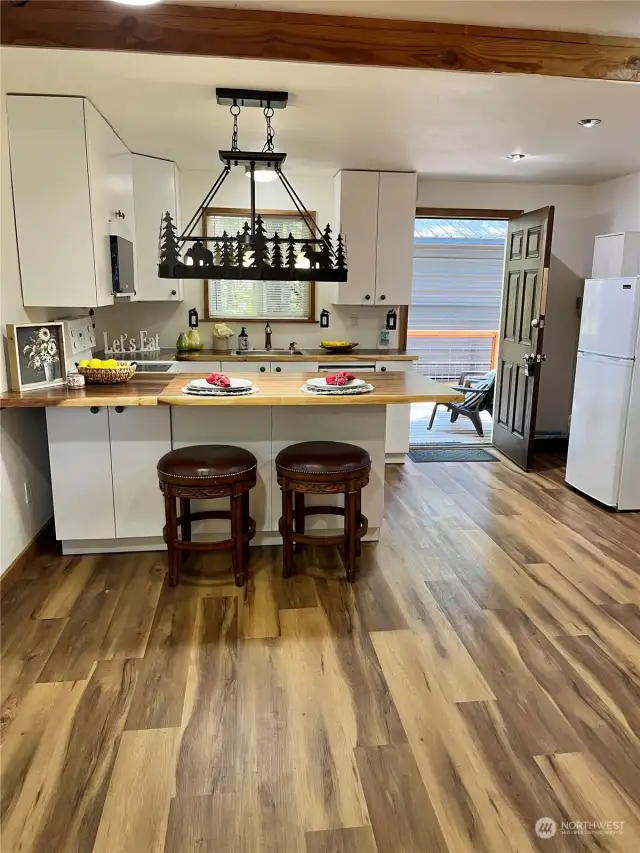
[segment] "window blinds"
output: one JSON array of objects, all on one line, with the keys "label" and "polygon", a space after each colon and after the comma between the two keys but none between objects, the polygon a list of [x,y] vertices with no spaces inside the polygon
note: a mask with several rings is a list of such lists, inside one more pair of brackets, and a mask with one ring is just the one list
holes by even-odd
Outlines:
[{"label": "window blinds", "polygon": [[[265,281],[249,280],[214,280],[209,282],[209,316],[224,319],[246,319],[271,320],[284,319],[297,320],[309,318],[311,307],[311,282]],[[280,237],[287,238],[290,232],[297,239],[312,237],[310,229],[298,214],[275,214],[261,214],[268,234],[278,233]],[[249,213],[210,213],[206,215],[207,236],[222,236],[223,232],[235,235],[243,229]],[[308,265],[306,259],[301,260]]]},{"label": "window blinds", "polygon": [[[411,331],[494,330],[499,328],[503,268],[504,242],[454,239],[453,240],[415,241],[414,246],[412,296],[407,327]],[[419,356],[418,371],[433,378],[447,382],[457,380],[463,371],[478,374],[485,373],[491,365],[492,338],[456,337],[409,337],[409,350]]]},{"label": "window blinds", "polygon": [[502,284],[504,244],[469,244],[462,241],[453,241],[447,244],[425,243],[415,242],[411,307],[409,314],[409,330],[446,330],[499,329]]}]

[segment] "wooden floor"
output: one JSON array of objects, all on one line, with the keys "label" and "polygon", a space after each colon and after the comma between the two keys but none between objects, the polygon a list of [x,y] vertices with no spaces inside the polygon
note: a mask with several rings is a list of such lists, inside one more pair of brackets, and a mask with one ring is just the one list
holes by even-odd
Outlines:
[{"label": "wooden floor", "polygon": [[443,406],[439,406],[431,431],[428,427],[434,404],[430,403],[411,403],[410,440],[410,446],[438,446],[455,445],[476,446],[491,445],[493,422],[491,414],[487,411],[481,412],[481,418],[484,436],[479,436],[469,418],[460,415],[454,423],[450,422],[451,413]]},{"label": "wooden floor", "polygon": [[[279,579],[278,549],[252,549],[252,582],[238,593],[223,562],[219,579],[167,589],[163,554],[39,559],[2,601],[2,853],[190,853],[489,853],[541,851],[640,851],[640,516],[605,512],[563,487],[559,461],[548,456],[535,474],[525,475],[503,462],[427,464],[388,468],[386,523],[379,544],[364,547],[359,581],[351,588],[344,582],[337,555],[329,548],[298,555],[301,574],[287,583]],[[561,821],[623,821],[616,834],[563,833]],[[559,822],[554,838],[537,838],[533,827],[540,817]]]}]

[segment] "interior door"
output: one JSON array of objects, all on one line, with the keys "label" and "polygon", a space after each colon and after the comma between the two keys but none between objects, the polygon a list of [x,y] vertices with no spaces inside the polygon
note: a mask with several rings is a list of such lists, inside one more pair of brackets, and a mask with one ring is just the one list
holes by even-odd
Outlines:
[{"label": "interior door", "polygon": [[494,416],[493,445],[526,471],[529,467],[535,434],[536,413],[541,369],[544,360],[543,343],[554,210],[551,206],[530,212],[510,221],[506,245]]}]

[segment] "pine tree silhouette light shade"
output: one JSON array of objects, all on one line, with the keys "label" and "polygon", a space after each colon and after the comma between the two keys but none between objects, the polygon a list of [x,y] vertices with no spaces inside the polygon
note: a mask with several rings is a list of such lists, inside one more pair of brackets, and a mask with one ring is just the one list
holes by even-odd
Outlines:
[{"label": "pine tree silhouette light shade", "polygon": [[[338,233],[334,250],[331,228],[328,224],[322,232],[282,169],[287,154],[274,149],[273,110],[286,108],[288,92],[220,88],[216,90],[218,104],[228,106],[233,117],[233,129],[230,149],[218,151],[223,169],[182,233],[178,235],[174,221],[168,211],[162,216],[158,273],[159,278],[192,279],[215,279],[281,281],[324,281],[341,282],[347,280],[347,262],[344,238]],[[191,236],[233,167],[242,167],[250,177],[250,218],[236,234],[224,233],[220,236]],[[268,234],[262,217],[256,210],[256,171],[274,173],[310,232],[307,238],[294,238],[293,234]],[[238,145],[238,118],[242,107],[263,109],[266,122],[266,140],[262,151],[242,151]]]}]

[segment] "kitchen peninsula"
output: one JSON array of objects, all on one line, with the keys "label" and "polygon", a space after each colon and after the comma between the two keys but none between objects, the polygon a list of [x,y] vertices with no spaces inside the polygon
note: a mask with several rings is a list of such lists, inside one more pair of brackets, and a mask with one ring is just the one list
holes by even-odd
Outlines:
[{"label": "kitchen peninsula", "polygon": [[[197,374],[139,376],[124,385],[92,386],[77,390],[58,388],[0,395],[0,408],[28,406],[46,408],[56,533],[66,554],[162,549],[164,510],[155,472],[158,459],[171,449],[197,444],[226,443],[248,448],[258,459],[258,484],[251,494],[251,512],[258,530],[254,544],[277,544],[280,501],[273,460],[282,448],[302,440],[325,439],[359,444],[372,456],[372,478],[363,493],[363,511],[369,518],[368,540],[377,540],[383,515],[386,407],[414,402],[453,402],[463,398],[449,387],[415,373],[392,371],[375,375],[373,392],[365,395],[325,398],[303,392],[300,387],[316,373],[268,373],[255,377],[260,390],[253,395],[219,399],[200,398],[183,394],[181,389]],[[196,534],[209,536],[224,531],[224,522],[208,521],[194,528]],[[329,515],[310,519],[310,529],[333,530],[337,521]],[[331,496],[310,496],[310,500],[326,504]]]}]

